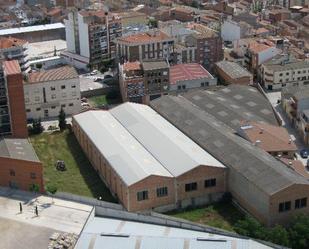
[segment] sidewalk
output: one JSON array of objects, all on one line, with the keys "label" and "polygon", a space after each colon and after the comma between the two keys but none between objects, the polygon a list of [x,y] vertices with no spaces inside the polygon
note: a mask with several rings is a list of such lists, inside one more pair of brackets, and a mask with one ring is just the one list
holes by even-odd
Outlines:
[{"label": "sidewalk", "polygon": [[[42,195],[35,195],[29,192],[18,191],[5,188],[0,188],[0,217],[37,226],[44,227],[64,232],[79,234],[83,227],[92,209],[92,206],[77,203],[54,198]],[[23,208],[23,213],[19,213],[19,204],[21,201]],[[35,206],[39,207],[38,208],[39,217],[34,214]]]}]

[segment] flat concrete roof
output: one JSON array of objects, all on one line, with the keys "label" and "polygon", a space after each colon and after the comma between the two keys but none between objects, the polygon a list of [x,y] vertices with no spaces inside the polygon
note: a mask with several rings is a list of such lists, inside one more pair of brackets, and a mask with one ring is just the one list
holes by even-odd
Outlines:
[{"label": "flat concrete roof", "polygon": [[5,36],[17,34],[21,33],[36,32],[51,30],[56,29],[63,29],[65,28],[64,24],[60,23],[52,23],[54,24],[39,25],[31,26],[16,28],[4,29],[0,30],[0,36]]},{"label": "flat concrete roof", "polygon": [[27,161],[40,162],[40,161],[35,152],[32,146],[28,140],[26,139],[20,139],[7,138],[0,140],[0,157],[10,158],[14,159],[23,160]]}]

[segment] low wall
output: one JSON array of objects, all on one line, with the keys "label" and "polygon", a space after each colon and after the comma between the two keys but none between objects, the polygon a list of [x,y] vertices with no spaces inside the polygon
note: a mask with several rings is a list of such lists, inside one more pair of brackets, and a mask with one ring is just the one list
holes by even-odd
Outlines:
[{"label": "low wall", "polygon": [[114,91],[118,91],[119,90],[118,86],[110,86],[102,88],[101,88],[90,90],[85,91],[81,91],[81,97],[85,97],[87,98],[95,96],[104,95],[108,94],[109,93]]},{"label": "low wall", "polygon": [[123,206],[119,204],[103,201],[98,200],[94,198],[86,197],[72,194],[64,192],[57,192],[54,196],[57,198],[75,202],[82,203],[88,205],[99,207],[108,208],[116,210],[124,210]]}]

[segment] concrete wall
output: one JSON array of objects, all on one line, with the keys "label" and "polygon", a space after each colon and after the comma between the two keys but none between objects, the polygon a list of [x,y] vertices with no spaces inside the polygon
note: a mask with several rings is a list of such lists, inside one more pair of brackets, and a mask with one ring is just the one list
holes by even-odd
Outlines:
[{"label": "concrete wall", "polygon": [[[0,185],[8,187],[14,187],[23,190],[29,191],[31,185],[36,184],[39,186],[40,192],[44,192],[43,177],[43,173],[42,164],[38,162],[34,162],[14,159],[8,158],[0,157]],[[10,170],[13,170],[15,172],[15,176],[10,176]],[[35,179],[31,179],[31,173],[35,173]]]},{"label": "concrete wall", "polygon": [[68,20],[64,20],[65,25],[66,37],[67,47],[68,51],[75,53],[76,53],[75,41],[74,24],[74,15],[71,13],[69,13],[68,16]]},{"label": "concrete wall", "polygon": [[[215,78],[211,79],[207,78],[203,78],[201,79],[189,80],[183,81],[179,81],[175,84],[170,84],[170,91],[182,91],[191,89],[202,88],[206,88],[209,86],[213,86],[217,85],[217,79]],[[180,85],[181,89],[177,89]],[[202,86],[202,83],[204,83],[204,86]],[[183,89],[183,86],[185,86],[185,89]]]},{"label": "concrete wall", "polygon": [[229,21],[225,21],[222,25],[221,30],[221,36],[224,42],[225,41],[233,41],[238,40],[241,38],[240,35],[241,30],[239,25],[233,22]]},{"label": "concrete wall", "polygon": [[85,57],[90,58],[89,37],[89,32],[88,25],[86,22],[85,24],[83,18],[79,13],[78,15],[78,25],[79,33],[80,51],[80,55]]},{"label": "concrete wall", "polygon": [[[27,117],[29,119],[36,119],[41,118],[41,119],[53,117],[57,117],[62,105],[64,110],[67,115],[73,115],[79,113],[81,109],[80,94],[80,87],[79,78],[75,78],[73,79],[53,81],[49,81],[37,83],[24,84],[24,89]],[[48,117],[45,113],[46,109],[48,112]],[[61,86],[65,86],[65,89],[62,89]],[[45,90],[45,101],[44,98],[44,88]],[[53,86],[55,90],[51,90]]]}]

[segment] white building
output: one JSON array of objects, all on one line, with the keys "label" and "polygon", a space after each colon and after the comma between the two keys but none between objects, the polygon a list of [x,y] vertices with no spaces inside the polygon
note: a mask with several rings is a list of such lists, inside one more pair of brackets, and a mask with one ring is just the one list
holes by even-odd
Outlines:
[{"label": "white building", "polygon": [[80,86],[79,77],[75,69],[69,66],[65,66],[59,68],[45,71],[32,73],[28,74],[28,77],[24,84],[24,90],[26,111],[28,119],[39,119],[37,118],[45,119],[57,117],[62,106],[67,116],[79,113],[81,109],[80,96]]},{"label": "white building", "polygon": [[240,39],[250,35],[252,32],[252,28],[249,24],[242,22],[236,22],[232,20],[227,20],[225,21],[224,21],[221,27],[221,37],[223,41],[230,41],[232,42]]},{"label": "white building", "polygon": [[27,41],[11,37],[0,37],[0,61],[7,60],[18,60],[19,63],[22,71],[26,73],[30,71],[30,69],[28,59],[28,52],[27,54],[28,47],[28,43]]}]

